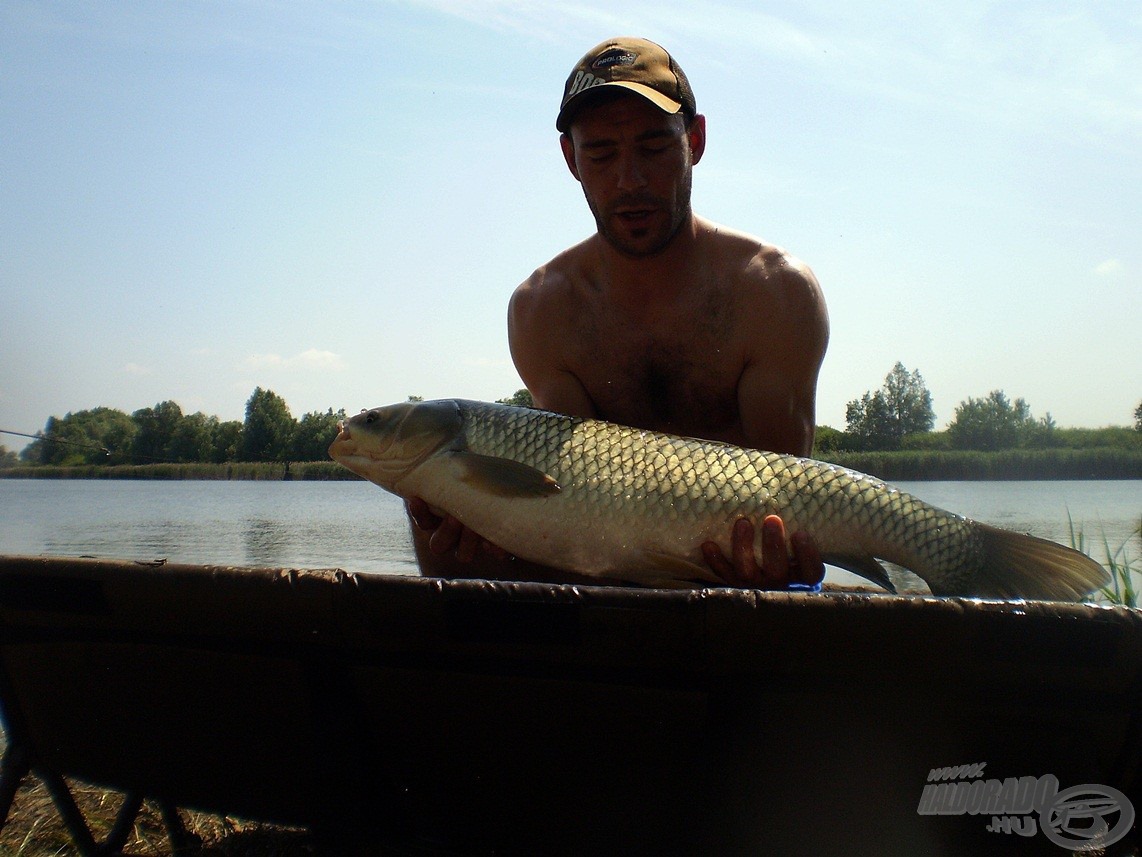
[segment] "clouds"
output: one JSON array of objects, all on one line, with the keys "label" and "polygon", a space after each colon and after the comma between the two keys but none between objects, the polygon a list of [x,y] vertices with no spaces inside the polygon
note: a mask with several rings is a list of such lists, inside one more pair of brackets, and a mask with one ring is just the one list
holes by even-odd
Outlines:
[{"label": "clouds", "polygon": [[328,371],[340,371],[346,368],[345,362],[340,355],[330,351],[311,347],[291,357],[287,357],[274,353],[253,354],[248,356],[242,364],[241,368],[251,370],[277,369],[291,372],[315,370]]},{"label": "clouds", "polygon": [[1100,277],[1110,279],[1118,279],[1125,275],[1126,268],[1122,261],[1116,258],[1110,258],[1095,266],[1094,273]]}]

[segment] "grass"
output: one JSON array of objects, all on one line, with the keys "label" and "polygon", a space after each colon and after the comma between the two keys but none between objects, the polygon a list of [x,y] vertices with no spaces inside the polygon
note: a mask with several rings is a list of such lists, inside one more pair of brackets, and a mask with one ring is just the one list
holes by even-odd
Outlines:
[{"label": "grass", "polygon": [[[890,481],[956,480],[1125,479],[1142,479],[1142,448],[1093,447],[1080,449],[1014,450],[983,452],[948,450],[907,450],[888,452],[818,452],[816,457]],[[138,465],[20,466],[0,469],[0,478],[161,479],[264,480],[352,480],[361,478],[332,461],[284,463],[279,462],[173,463]]]},{"label": "grass", "polygon": [[[312,837],[306,830],[180,810],[183,825],[197,844],[178,852],[179,857],[299,857],[318,853]],[[79,854],[59,816],[45,786],[36,777],[28,775],[18,792],[6,825],[0,833],[0,857],[72,857]],[[112,827],[122,799],[120,794],[69,779],[68,784],[97,841],[102,842]],[[158,808],[149,802],[144,804],[122,854],[143,857],[167,857],[173,853]]]},{"label": "grass", "polygon": [[276,481],[289,480],[309,481],[356,480],[360,477],[333,461],[292,462],[288,465],[276,462],[232,462],[215,464],[203,463],[165,463],[142,465],[81,465],[69,467],[45,465],[13,467],[0,471],[0,478],[43,479],[111,479]]},{"label": "grass", "polygon": [[891,481],[958,480],[1049,480],[1131,479],[1142,478],[1142,449],[1090,448],[1086,449],[1007,450],[988,452],[953,450],[907,450],[888,452],[833,452],[820,454],[825,460]]},{"label": "grass", "polygon": [[[1111,585],[1101,589],[1100,593],[1103,599],[1113,604],[1134,607],[1138,606],[1139,589],[1136,584],[1135,575],[1140,573],[1133,568],[1134,560],[1127,551],[1128,542],[1136,536],[1142,536],[1142,519],[1131,537],[1113,550],[1104,532],[1102,536],[1102,549],[1105,559],[1102,563],[1110,573]],[[1088,540],[1081,526],[1076,528],[1068,512],[1069,539],[1073,548],[1090,555]]]}]

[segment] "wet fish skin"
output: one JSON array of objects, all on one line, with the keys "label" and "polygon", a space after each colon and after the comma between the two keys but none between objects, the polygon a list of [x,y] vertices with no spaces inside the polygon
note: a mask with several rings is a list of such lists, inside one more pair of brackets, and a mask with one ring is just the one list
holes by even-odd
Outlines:
[{"label": "wet fish skin", "polygon": [[767,514],[779,514],[789,532],[804,530],[813,536],[826,562],[853,571],[892,589],[879,559],[905,567],[924,579],[934,594],[1075,601],[1110,580],[1104,568],[1088,556],[1057,543],[981,524],[928,504],[876,478],[824,462],[523,408],[461,400],[397,404],[365,411],[344,422],[329,451],[332,459],[401,497],[419,496],[516,556],[581,574],[666,586],[722,583],[703,562],[700,545],[713,540],[728,554],[732,522],[744,515],[758,525]]}]

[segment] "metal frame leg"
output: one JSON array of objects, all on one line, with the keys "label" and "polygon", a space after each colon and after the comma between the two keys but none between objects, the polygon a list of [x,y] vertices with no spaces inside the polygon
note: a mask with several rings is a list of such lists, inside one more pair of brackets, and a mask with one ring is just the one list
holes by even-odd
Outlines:
[{"label": "metal frame leg", "polygon": [[31,767],[29,756],[22,743],[9,743],[0,764],[0,831],[6,825],[13,801],[22,781],[29,771]]}]

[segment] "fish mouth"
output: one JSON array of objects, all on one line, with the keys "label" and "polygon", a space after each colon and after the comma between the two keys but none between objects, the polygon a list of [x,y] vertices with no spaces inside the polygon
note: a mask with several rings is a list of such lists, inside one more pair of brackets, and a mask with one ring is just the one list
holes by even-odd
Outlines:
[{"label": "fish mouth", "polygon": [[357,445],[346,422],[342,420],[338,422],[338,434],[331,443],[327,451],[330,457],[340,463],[344,463],[343,459],[358,452]]}]

